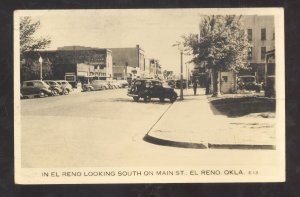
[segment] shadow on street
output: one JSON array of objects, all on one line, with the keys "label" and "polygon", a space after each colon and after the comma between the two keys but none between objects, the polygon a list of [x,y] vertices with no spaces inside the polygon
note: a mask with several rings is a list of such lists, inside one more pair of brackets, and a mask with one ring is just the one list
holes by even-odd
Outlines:
[{"label": "shadow on street", "polygon": [[171,104],[171,102],[170,101],[166,99],[166,100],[162,102],[157,99],[153,99],[149,102],[144,102],[143,99],[141,99],[137,102],[136,102],[131,98],[114,98],[116,99],[111,99],[112,102],[118,102],[129,103],[144,104],[155,104],[162,105]]}]

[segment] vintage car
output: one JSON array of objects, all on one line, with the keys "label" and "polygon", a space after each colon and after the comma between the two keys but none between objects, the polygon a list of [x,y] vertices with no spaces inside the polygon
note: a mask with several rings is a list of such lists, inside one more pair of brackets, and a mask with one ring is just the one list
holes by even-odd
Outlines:
[{"label": "vintage car", "polygon": [[251,75],[247,75],[243,76],[239,76],[237,79],[238,90],[239,89],[243,90],[248,90],[253,91],[260,92],[262,88],[262,84],[257,83],[256,77]]},{"label": "vintage car", "polygon": [[21,87],[21,92],[22,98],[36,97],[37,96],[42,98],[43,97],[49,96],[53,95],[53,91],[51,90],[50,86],[45,83],[44,81],[38,80],[29,80],[31,81],[26,81],[22,82]]},{"label": "vintage car", "polygon": [[175,88],[176,86],[176,81],[174,80],[168,80],[167,83],[170,87]]},{"label": "vintage car", "polygon": [[68,95],[72,90],[73,92],[73,89],[71,85],[70,83],[69,85],[69,82],[65,80],[56,80],[56,82],[60,85],[63,90],[63,94],[66,95]]},{"label": "vintage car", "polygon": [[54,96],[63,94],[63,90],[61,86],[62,85],[59,85],[56,81],[50,80],[44,80],[45,83],[49,85],[51,90],[52,90]]},{"label": "vintage car", "polygon": [[[181,87],[181,80],[176,80],[175,85],[176,88],[180,89]],[[182,84],[182,88],[185,89],[187,84],[187,83],[186,79],[183,79]]]},{"label": "vintage car", "polygon": [[110,87],[108,83],[106,82],[108,81],[102,80],[93,80],[92,82],[88,84],[84,84],[82,88],[84,92],[85,91],[93,91],[100,90],[109,89]]},{"label": "vintage car", "polygon": [[159,98],[162,103],[166,97],[168,100],[169,98],[170,102],[175,102],[177,98],[177,94],[172,87],[164,87],[161,81],[156,80],[142,79],[137,79],[139,80],[135,80],[133,84],[128,88],[128,92],[127,95],[134,98],[132,100],[137,101],[141,98],[143,98],[145,102],[150,102],[152,97],[153,98]]},{"label": "vintage car", "polygon": [[116,83],[118,83],[119,88],[125,88],[129,86],[128,82],[125,80],[120,80]]}]

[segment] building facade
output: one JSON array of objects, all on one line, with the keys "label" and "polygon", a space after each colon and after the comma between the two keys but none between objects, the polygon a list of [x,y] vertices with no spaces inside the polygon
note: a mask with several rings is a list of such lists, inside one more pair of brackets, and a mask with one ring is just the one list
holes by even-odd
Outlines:
[{"label": "building facade", "polygon": [[138,45],[135,46],[137,47],[127,48],[110,48],[110,49],[112,53],[113,76],[114,79],[132,79],[137,77],[141,75],[141,74],[145,69],[145,59],[144,50]]},{"label": "building facade", "polygon": [[[247,33],[248,39],[252,46],[248,50],[248,60],[250,64],[250,69],[251,67],[250,73],[239,73],[242,74],[252,74],[252,75],[256,74],[258,81],[260,82],[264,81],[265,76],[266,54],[270,51],[275,50],[275,33],[274,20],[274,16],[247,15],[243,15],[241,19],[245,30]],[[267,67],[275,67],[275,62],[269,62]]]},{"label": "building facade", "polygon": [[36,51],[27,53],[21,63],[28,65],[30,69],[35,69],[36,65],[41,65],[37,60],[41,57],[43,61],[42,66],[44,72],[44,68],[46,65],[52,70],[51,74],[44,79],[62,80],[66,80],[70,82],[73,86],[78,82],[86,83],[93,79],[97,79],[110,80],[112,77],[112,54],[110,50],[106,49],[79,49],[75,47],[71,50],[67,47],[66,48],[62,47],[60,50],[46,51]]}]

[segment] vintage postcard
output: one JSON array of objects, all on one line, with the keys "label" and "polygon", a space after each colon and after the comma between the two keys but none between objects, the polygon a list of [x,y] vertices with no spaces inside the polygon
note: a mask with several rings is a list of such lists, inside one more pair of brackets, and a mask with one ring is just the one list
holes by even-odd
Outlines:
[{"label": "vintage postcard", "polygon": [[15,10],[14,15],[14,88],[15,182],[19,184],[135,183],[198,183],[221,182],[285,182],[285,109],[284,14],[283,8],[241,8],[197,9],[126,9],[72,10]]}]

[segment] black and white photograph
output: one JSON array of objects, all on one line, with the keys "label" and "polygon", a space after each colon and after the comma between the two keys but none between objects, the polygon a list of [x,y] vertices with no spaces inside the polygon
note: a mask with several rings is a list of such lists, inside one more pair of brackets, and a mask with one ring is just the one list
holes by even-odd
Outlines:
[{"label": "black and white photograph", "polygon": [[21,184],[134,183],[191,183],[246,182],[285,182],[285,110],[284,17],[283,8],[242,8],[178,9],[107,9],[53,10],[15,10],[14,15],[14,76],[15,182]]}]

